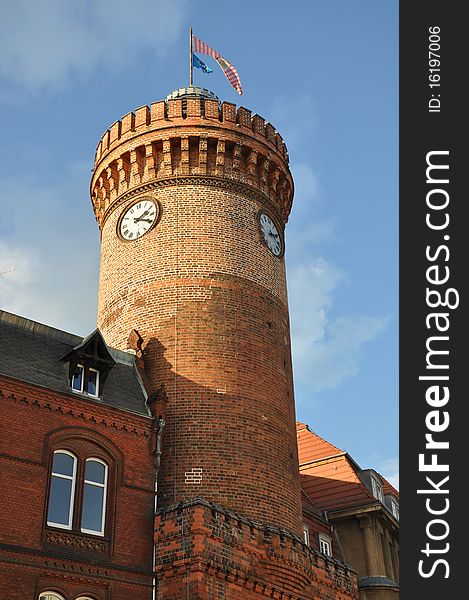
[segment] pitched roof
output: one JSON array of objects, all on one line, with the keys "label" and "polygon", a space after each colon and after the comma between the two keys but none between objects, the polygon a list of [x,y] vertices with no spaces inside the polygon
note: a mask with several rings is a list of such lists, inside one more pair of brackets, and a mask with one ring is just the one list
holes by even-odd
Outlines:
[{"label": "pitched roof", "polygon": [[[60,360],[76,346],[82,344],[85,338],[71,334],[4,311],[0,311],[0,374],[32,384],[75,396],[70,388],[67,364]],[[109,352],[116,363],[110,372],[105,384],[102,397],[94,398],[80,395],[79,397],[91,402],[95,402],[142,415],[149,416],[144,392],[139,380],[134,362],[134,357],[125,352],[109,348]]]},{"label": "pitched roof", "polygon": [[301,497],[302,505],[303,509],[307,511],[311,515],[313,515],[318,518],[322,521],[324,521],[324,517],[322,511],[319,510],[313,501],[308,495],[303,487],[301,487]]},{"label": "pitched roof", "polygon": [[389,481],[385,479],[382,475],[378,473],[379,476],[382,481],[383,485],[383,491],[384,495],[395,495],[398,499],[399,497],[399,493],[392,485]]},{"label": "pitched roof", "polygon": [[314,460],[343,453],[343,451],[325,440],[309,429],[308,425],[298,422],[297,423],[297,432],[299,456],[300,465]]},{"label": "pitched roof", "polygon": [[[89,352],[90,350],[95,353],[95,356],[100,358],[103,362],[107,362],[110,367],[114,365],[116,361],[113,358],[109,348],[108,348],[102,335],[99,329],[97,328],[87,336],[78,344],[65,354],[66,355],[61,359],[67,362],[73,354],[80,355]],[[90,349],[90,346],[95,347]]]},{"label": "pitched roof", "polygon": [[314,502],[319,509],[329,511],[361,506],[378,502],[371,492],[362,481],[359,475],[361,469],[347,453],[331,444],[309,429],[307,425],[297,422],[297,429],[301,485],[306,493]]},{"label": "pitched roof", "polygon": [[329,461],[311,465],[300,471],[300,478],[301,484],[307,493],[321,510],[336,510],[378,502],[361,481],[345,454]]}]

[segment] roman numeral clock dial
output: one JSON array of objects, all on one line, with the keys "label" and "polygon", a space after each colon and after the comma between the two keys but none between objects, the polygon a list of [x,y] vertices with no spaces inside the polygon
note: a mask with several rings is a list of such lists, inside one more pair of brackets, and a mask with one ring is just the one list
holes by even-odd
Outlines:
[{"label": "roman numeral clock dial", "polygon": [[132,241],[138,239],[153,228],[159,215],[159,208],[156,202],[150,198],[144,198],[135,202],[123,212],[118,224],[118,236],[125,241]]},{"label": "roman numeral clock dial", "polygon": [[261,212],[259,216],[259,220],[262,237],[269,250],[277,257],[281,256],[283,249],[283,242],[277,227],[271,217],[265,213]]}]

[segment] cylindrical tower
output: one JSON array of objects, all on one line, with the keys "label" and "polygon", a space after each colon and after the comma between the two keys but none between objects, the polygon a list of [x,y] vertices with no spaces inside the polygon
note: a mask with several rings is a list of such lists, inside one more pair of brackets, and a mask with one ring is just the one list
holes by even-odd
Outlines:
[{"label": "cylindrical tower", "polygon": [[158,491],[159,507],[199,497],[259,522],[274,524],[301,536],[302,527],[284,254],[284,228],[292,204],[293,186],[285,144],[273,126],[244,108],[220,101],[209,91],[193,87],[180,89],[162,101],[138,109],[112,124],[98,145],[91,187],[92,201],[102,237],[98,317],[98,325],[109,345],[126,350],[130,333],[136,329],[145,342],[145,374],[156,390],[163,382],[168,399]]}]

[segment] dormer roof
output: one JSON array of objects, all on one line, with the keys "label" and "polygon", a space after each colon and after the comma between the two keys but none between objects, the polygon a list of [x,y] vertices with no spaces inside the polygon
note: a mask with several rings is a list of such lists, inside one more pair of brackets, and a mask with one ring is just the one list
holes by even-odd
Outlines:
[{"label": "dormer roof", "polygon": [[90,360],[98,365],[101,364],[111,368],[116,364],[116,362],[107,346],[99,329],[98,328],[84,338],[63,356],[61,360],[68,361],[73,357],[78,357],[84,360]]},{"label": "dormer roof", "polygon": [[21,381],[61,393],[75,395],[70,387],[69,370],[69,362],[71,358],[77,359],[86,357],[90,360],[98,361],[101,366],[105,365],[111,367],[100,398],[87,398],[87,401],[100,403],[119,409],[149,417],[145,393],[136,369],[134,356],[107,346],[98,329],[85,338],[0,310],[0,374]]}]

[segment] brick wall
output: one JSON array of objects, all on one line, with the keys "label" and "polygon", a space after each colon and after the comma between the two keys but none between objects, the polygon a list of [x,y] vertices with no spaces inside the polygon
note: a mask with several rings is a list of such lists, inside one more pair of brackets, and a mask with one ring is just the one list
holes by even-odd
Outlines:
[{"label": "brick wall", "polygon": [[[242,108],[232,113],[222,108],[222,120],[188,114],[182,119],[182,100],[170,101],[166,112],[138,110],[134,117],[125,117],[120,125],[114,125],[98,150],[96,168],[92,183],[93,200],[102,235],[98,324],[108,344],[125,350],[130,332],[135,328],[145,340],[145,370],[154,388],[164,382],[168,398],[159,486],[160,507],[199,496],[262,522],[279,524],[301,535],[302,525],[291,364],[289,323],[284,258],[274,256],[263,242],[259,224],[259,211],[268,212],[282,234],[291,204],[292,183],[285,146],[271,126]],[[120,215],[139,195],[150,195],[162,209],[158,224],[140,239],[125,243],[116,235]]]},{"label": "brick wall", "polygon": [[[143,599],[151,597],[152,541],[154,466],[151,452],[152,420],[120,411],[71,395],[65,395],[6,378],[0,378],[0,401],[2,418],[0,422],[0,485],[2,501],[0,505],[0,600],[35,598],[38,593],[46,589],[61,591],[70,600],[86,592],[100,600],[108,599],[111,588],[113,600],[124,600],[130,596]],[[107,527],[104,537],[82,534],[75,528],[71,531],[46,526],[46,515],[50,467],[53,449],[67,448],[79,456],[96,456],[104,458],[109,466],[108,500],[106,513]]]},{"label": "brick wall", "polygon": [[157,600],[174,600],[186,597],[196,600],[255,600],[263,598],[287,598],[291,600],[303,600],[314,598],[325,600],[349,600],[357,598],[357,582],[355,573],[331,557],[327,557],[304,545],[300,539],[278,528],[263,527],[201,500],[195,500],[158,511],[155,526],[157,589]]},{"label": "brick wall", "polygon": [[[285,143],[271,125],[244,108],[212,100],[178,99],[143,107],[114,123],[99,142],[91,185],[92,201],[102,238],[98,314],[98,325],[109,345],[126,350],[131,331],[138,330],[145,378],[154,390],[164,383],[167,399],[158,486],[158,515],[154,526],[158,582],[157,599],[170,600],[189,597],[196,600],[273,598],[343,600],[356,598],[356,576],[335,559],[329,559],[304,545],[291,360],[289,321],[284,256],[274,256],[263,241],[259,221],[260,211],[270,215],[282,237],[292,204],[293,186]],[[127,243],[118,237],[119,220],[132,203],[149,196],[161,209],[157,224],[140,238]]]}]

